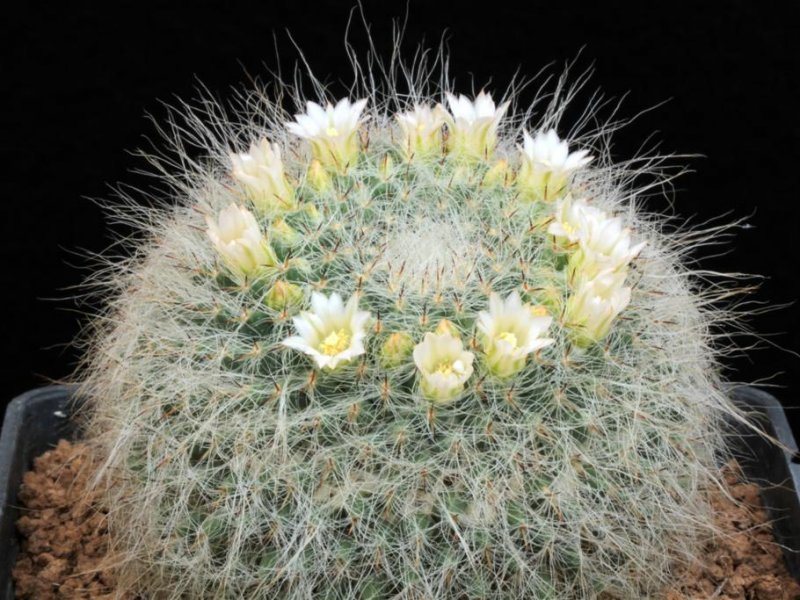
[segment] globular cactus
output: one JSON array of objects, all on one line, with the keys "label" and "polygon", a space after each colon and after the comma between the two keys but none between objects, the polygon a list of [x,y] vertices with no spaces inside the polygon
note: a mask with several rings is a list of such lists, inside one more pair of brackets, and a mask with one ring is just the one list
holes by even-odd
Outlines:
[{"label": "globular cactus", "polygon": [[705,235],[670,233],[638,204],[658,180],[660,158],[612,164],[606,126],[562,140],[556,132],[569,93],[556,93],[535,121],[510,95],[498,105],[487,92],[468,97],[429,87],[430,72],[417,64],[405,95],[392,88],[395,76],[356,85],[351,100],[317,104],[293,93],[302,112],[293,118],[263,93],[248,96],[232,119],[207,100],[165,129],[177,150],[172,161],[152,157],[174,194],[164,207],[122,211],[146,233],[131,256],[96,276],[110,299],[89,346],[80,392],[92,408],[86,432],[105,457],[109,521],[123,586],[151,598],[537,598],[650,597],[669,582],[675,565],[692,559],[708,523],[707,489],[719,484],[716,459],[725,449],[724,416],[737,413],[720,388],[714,326],[732,314],[714,303],[726,290],[703,284],[681,260]]}]

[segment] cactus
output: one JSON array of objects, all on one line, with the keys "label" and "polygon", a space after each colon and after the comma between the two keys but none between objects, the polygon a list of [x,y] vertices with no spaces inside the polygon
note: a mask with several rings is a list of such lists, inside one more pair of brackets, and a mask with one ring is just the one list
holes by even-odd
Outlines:
[{"label": "cactus", "polygon": [[[149,157],[172,193],[160,207],[114,209],[144,232],[128,260],[113,260],[95,278],[108,303],[90,338],[79,390],[91,407],[86,436],[104,454],[109,522],[123,587],[153,598],[537,598],[650,597],[669,582],[674,564],[692,560],[709,526],[706,489],[719,484],[716,459],[726,451],[723,419],[738,413],[723,394],[717,359],[724,351],[715,328],[734,314],[717,302],[729,292],[681,262],[709,233],[666,232],[658,217],[643,212],[638,200],[664,180],[660,156],[613,164],[608,153],[611,125],[561,139],[555,130],[573,91],[561,83],[535,123],[511,92],[499,106],[483,91],[474,99],[431,86],[433,68],[422,62],[375,82],[374,75],[354,87],[353,101],[305,103],[297,90],[286,85],[271,97],[294,96],[301,112],[293,118],[262,92],[246,96],[233,117],[206,99],[195,109],[185,104],[164,131],[173,144],[174,158]],[[410,95],[393,89],[399,73],[409,74]]]}]

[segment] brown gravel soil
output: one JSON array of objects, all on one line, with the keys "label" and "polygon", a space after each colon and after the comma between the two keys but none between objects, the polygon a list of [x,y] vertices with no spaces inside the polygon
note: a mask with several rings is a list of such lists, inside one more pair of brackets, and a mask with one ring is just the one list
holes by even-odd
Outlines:
[{"label": "brown gravel soil", "polygon": [[716,526],[727,533],[707,543],[704,563],[690,567],[681,579],[684,583],[680,590],[667,593],[666,600],[800,600],[800,585],[787,573],[781,549],[774,540],[770,526],[766,523],[768,516],[761,507],[758,485],[741,482],[740,471],[734,462],[725,466],[724,472],[731,496],[738,502],[733,502],[718,492],[711,497]]},{"label": "brown gravel soil", "polygon": [[[96,495],[87,489],[87,483],[94,471],[92,458],[86,446],[61,440],[57,447],[36,459],[33,470],[25,475],[19,494],[25,514],[16,522],[22,538],[21,553],[14,571],[17,598],[36,600],[65,599],[105,599],[132,600],[129,596],[115,596],[113,574],[105,567],[108,547],[105,514],[98,506]],[[741,483],[735,464],[726,466],[725,475],[737,504],[718,493],[712,497],[717,526],[728,533],[708,543],[704,561],[688,569],[678,577],[680,587],[667,593],[664,600],[800,600],[800,586],[786,571],[780,547],[775,544],[765,513],[760,507],[757,485]]]},{"label": "brown gravel soil", "polygon": [[95,494],[88,490],[88,481],[94,472],[93,461],[86,446],[61,440],[56,447],[36,459],[32,470],[25,474],[18,495],[24,514],[16,523],[22,539],[20,555],[13,572],[17,598],[36,600],[67,599],[115,599],[113,575],[102,566],[107,554],[107,533],[105,513],[98,509]]}]

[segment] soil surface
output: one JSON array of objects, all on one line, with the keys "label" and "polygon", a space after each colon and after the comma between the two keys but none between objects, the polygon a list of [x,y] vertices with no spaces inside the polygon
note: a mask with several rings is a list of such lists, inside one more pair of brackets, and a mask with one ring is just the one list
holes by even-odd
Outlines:
[{"label": "soil surface", "polygon": [[89,489],[88,483],[95,470],[94,462],[86,446],[61,440],[56,447],[35,460],[33,469],[25,474],[17,498],[23,507],[23,515],[16,523],[22,539],[20,555],[13,572],[17,598],[34,600],[77,599],[115,599],[113,574],[102,567],[107,555],[107,533],[105,513],[99,509],[96,494]]},{"label": "soil surface", "polygon": [[800,600],[800,585],[787,572],[781,549],[775,542],[770,526],[766,523],[768,516],[761,507],[758,485],[741,482],[741,475],[736,463],[730,463],[724,467],[725,478],[729,485],[729,493],[738,502],[733,502],[720,493],[712,494],[711,499],[716,525],[727,533],[707,543],[704,563],[691,566],[679,580],[685,582],[679,591],[670,591],[665,600]]},{"label": "soil surface", "polygon": [[[81,599],[131,600],[129,596],[115,596],[113,573],[105,567],[108,544],[105,512],[99,507],[96,495],[86,486],[94,471],[94,462],[86,446],[61,440],[57,447],[36,459],[33,470],[25,475],[19,494],[25,514],[16,522],[22,538],[21,554],[14,570],[17,598],[34,600]],[[682,586],[666,593],[664,600],[800,600],[800,585],[787,574],[780,547],[775,544],[765,513],[761,510],[757,485],[740,482],[737,468],[732,464],[725,467],[725,475],[737,504],[718,493],[712,497],[717,526],[730,533],[708,543],[704,563],[693,566],[677,577]]]}]

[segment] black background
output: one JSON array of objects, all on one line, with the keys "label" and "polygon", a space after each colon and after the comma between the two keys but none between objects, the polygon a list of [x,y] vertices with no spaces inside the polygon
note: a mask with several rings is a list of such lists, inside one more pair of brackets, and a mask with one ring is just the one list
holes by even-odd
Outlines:
[{"label": "black background", "polygon": [[[81,282],[82,249],[99,252],[113,239],[101,210],[86,197],[110,197],[109,184],[145,185],[142,176],[129,171],[144,165],[130,154],[153,130],[143,114],[165,115],[159,100],[192,96],[198,79],[219,96],[248,79],[247,73],[268,78],[266,67],[289,69],[296,57],[286,32],[288,28],[316,71],[332,82],[349,74],[343,43],[351,2],[272,1],[255,4],[225,3],[152,8],[140,2],[97,3],[95,7],[58,3],[50,7],[28,7],[2,24],[2,159],[5,172],[0,189],[2,220],[2,340],[0,404],[23,390],[69,375],[78,353],[67,345],[78,333],[81,317],[73,309],[68,287]],[[685,161],[695,172],[680,178],[675,204],[676,213],[699,222],[730,211],[730,218],[745,217],[753,227],[739,232],[723,256],[705,259],[702,265],[710,269],[756,273],[766,276],[756,298],[767,304],[793,303],[798,297],[798,172],[800,55],[796,46],[798,16],[756,2],[619,4],[530,1],[517,5],[507,2],[482,3],[471,10],[465,4],[410,1],[405,47],[412,48],[425,37],[433,45],[447,29],[453,74],[463,85],[502,89],[517,69],[531,75],[551,62],[557,74],[564,63],[578,57],[576,72],[594,67],[593,85],[616,97],[628,93],[621,114],[630,116],[669,99],[667,103],[643,115],[618,135],[613,151],[620,160],[633,156],[644,139],[654,133],[664,151],[704,155]],[[800,358],[769,346],[727,364],[732,380],[767,381],[786,406],[798,404]],[[794,305],[752,319],[752,327],[789,351],[800,351],[800,309]],[[379,51],[390,49],[392,18],[406,14],[404,3],[364,2],[364,10]],[[353,43],[364,48],[363,27],[354,27]],[[666,208],[666,201],[653,200],[653,208]],[[274,34],[282,54],[276,59]]]}]

